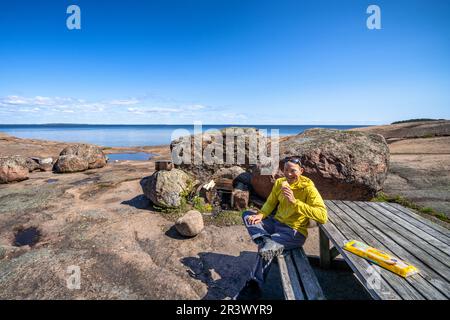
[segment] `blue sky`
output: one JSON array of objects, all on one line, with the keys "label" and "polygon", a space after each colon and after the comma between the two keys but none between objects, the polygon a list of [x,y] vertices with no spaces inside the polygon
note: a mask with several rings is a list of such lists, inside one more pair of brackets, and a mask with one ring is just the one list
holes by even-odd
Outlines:
[{"label": "blue sky", "polygon": [[[23,0],[0,2],[0,123],[46,123],[189,124],[197,120],[207,124],[380,124],[410,118],[450,118],[450,1],[443,0],[427,1],[362,1],[358,0],[324,1],[204,0],[110,1],[74,0],[39,1]],[[366,26],[367,8],[371,3],[381,7],[381,30],[369,30]],[[73,3],[81,8],[81,30],[68,30],[66,9]]]}]

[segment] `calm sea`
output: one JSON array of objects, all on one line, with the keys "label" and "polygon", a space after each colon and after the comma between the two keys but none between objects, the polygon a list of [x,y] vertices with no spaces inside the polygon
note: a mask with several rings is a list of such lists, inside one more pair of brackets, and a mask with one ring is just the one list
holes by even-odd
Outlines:
[{"label": "calm sea", "polygon": [[[184,129],[184,134],[189,133],[194,133],[194,125],[60,125],[56,124],[48,125],[0,125],[0,131],[16,137],[25,138],[41,139],[65,142],[83,142],[112,147],[151,146],[169,144],[174,133],[174,138],[183,135],[180,131],[175,132],[175,130]],[[330,128],[343,130],[362,126],[340,125],[341,126],[320,125],[259,125],[255,126],[247,125],[243,126],[239,125],[203,125],[201,130],[216,129],[220,129],[232,126],[239,127],[255,127],[259,129],[266,129],[269,136],[271,129],[278,129],[281,136],[298,134],[307,129],[320,127],[321,128]]]}]

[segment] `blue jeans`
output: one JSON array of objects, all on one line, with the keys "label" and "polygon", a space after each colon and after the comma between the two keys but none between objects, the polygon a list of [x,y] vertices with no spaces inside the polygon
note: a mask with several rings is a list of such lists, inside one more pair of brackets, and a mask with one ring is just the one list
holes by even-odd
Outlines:
[{"label": "blue jeans", "polygon": [[[306,237],[298,231],[278,221],[271,216],[264,219],[259,223],[251,225],[247,220],[248,216],[256,214],[251,211],[245,211],[242,216],[245,225],[253,241],[254,240],[262,236],[270,237],[274,241],[283,245],[286,250],[302,247],[306,240]],[[264,261],[258,253],[254,269],[251,274],[251,279],[255,280],[262,286],[268,273],[272,261]]]}]

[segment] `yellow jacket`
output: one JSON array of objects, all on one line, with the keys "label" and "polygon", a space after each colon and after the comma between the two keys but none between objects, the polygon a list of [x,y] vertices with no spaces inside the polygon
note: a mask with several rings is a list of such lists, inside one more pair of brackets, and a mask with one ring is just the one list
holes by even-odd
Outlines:
[{"label": "yellow jacket", "polygon": [[278,204],[278,207],[276,212],[274,218],[279,221],[302,233],[306,238],[308,234],[307,227],[311,218],[321,224],[327,223],[327,209],[321,196],[311,180],[304,176],[300,176],[297,181],[290,185],[290,187],[296,199],[296,203],[290,203],[281,191],[282,183],[286,181],[285,177],[276,180],[271,192],[265,203],[261,209],[263,215],[263,219],[269,216]]}]

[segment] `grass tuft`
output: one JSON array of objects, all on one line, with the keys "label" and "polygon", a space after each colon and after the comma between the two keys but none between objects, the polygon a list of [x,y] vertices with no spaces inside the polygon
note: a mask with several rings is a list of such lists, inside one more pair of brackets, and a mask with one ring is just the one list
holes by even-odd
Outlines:
[{"label": "grass tuft", "polygon": [[433,209],[429,207],[422,207],[416,204],[410,200],[406,198],[399,195],[390,196],[380,191],[371,201],[376,202],[384,202],[397,203],[403,206],[420,212],[426,214],[433,216],[445,222],[450,223],[450,219],[444,214]]}]

